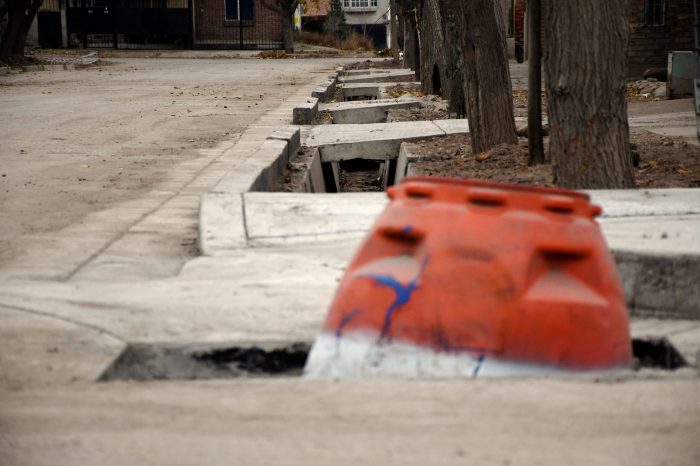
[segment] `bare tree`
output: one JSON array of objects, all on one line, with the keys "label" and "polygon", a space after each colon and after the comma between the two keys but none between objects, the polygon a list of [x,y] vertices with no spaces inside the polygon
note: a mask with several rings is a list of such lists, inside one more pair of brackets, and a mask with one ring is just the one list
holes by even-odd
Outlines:
[{"label": "bare tree", "polygon": [[6,63],[14,61],[20,61],[24,55],[25,44],[28,33],[41,5],[43,4],[43,0],[5,0],[0,5],[0,25],[6,19],[7,23],[0,39],[0,63]]},{"label": "bare tree", "polygon": [[555,184],[571,188],[633,188],[635,184],[629,145],[629,131],[627,118],[626,81],[629,1],[592,0],[588,2],[546,2],[544,22],[548,30],[544,56],[550,130],[550,157],[552,161]]},{"label": "bare tree", "polygon": [[290,53],[294,53],[294,14],[299,4],[299,0],[263,0],[262,5],[266,8],[278,14],[282,20],[282,24],[285,52]]},{"label": "bare tree", "polygon": [[416,5],[416,12],[420,35],[420,79],[423,92],[427,94],[439,94],[444,96],[444,90],[443,85],[445,65],[445,53],[444,49],[445,43],[439,5],[439,0],[417,0]]},{"label": "bare tree", "polygon": [[453,10],[457,13],[455,21],[461,33],[461,52],[465,75],[465,92],[473,153],[484,152],[499,143],[515,144],[517,140],[513,112],[512,89],[506,51],[505,28],[500,2],[493,0],[450,0]]},{"label": "bare tree", "polygon": [[450,4],[450,0],[438,0],[444,40],[445,41],[444,48],[444,80],[443,87],[445,96],[448,101],[448,107],[450,114],[455,114],[461,118],[466,117],[466,105],[464,93],[464,69],[460,52],[460,32],[457,25],[455,13]]},{"label": "bare tree", "polygon": [[542,103],[541,94],[542,82],[541,78],[542,60],[541,53],[542,49],[541,38],[542,34],[541,21],[541,0],[528,0],[527,6],[528,56],[528,131],[529,165],[545,163],[542,123]]}]

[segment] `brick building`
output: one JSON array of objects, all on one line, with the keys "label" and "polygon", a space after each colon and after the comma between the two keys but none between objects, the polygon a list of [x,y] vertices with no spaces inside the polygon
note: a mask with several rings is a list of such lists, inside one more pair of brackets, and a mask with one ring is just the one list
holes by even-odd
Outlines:
[{"label": "brick building", "polygon": [[263,5],[264,0],[46,0],[37,17],[39,44],[44,47],[59,47],[162,48],[280,49],[284,47],[283,18]]},{"label": "brick building", "polygon": [[[630,35],[628,73],[630,77],[639,77],[647,68],[662,67],[667,67],[668,51],[692,50],[693,44],[693,5],[691,0],[629,0],[630,4]],[[516,50],[516,57],[522,60],[522,55],[518,56],[518,49],[522,50],[525,45],[525,22],[526,0],[513,0],[513,27]]]}]

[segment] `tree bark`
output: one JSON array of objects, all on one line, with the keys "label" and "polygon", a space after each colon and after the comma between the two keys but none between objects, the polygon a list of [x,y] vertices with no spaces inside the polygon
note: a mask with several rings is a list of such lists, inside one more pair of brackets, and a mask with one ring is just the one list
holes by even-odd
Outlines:
[{"label": "tree bark", "polygon": [[390,6],[390,10],[391,44],[392,53],[394,62],[398,64],[399,58],[399,33],[397,24],[397,0],[391,0]]},{"label": "tree bark", "polygon": [[19,56],[24,56],[25,47],[26,41],[29,31],[44,0],[31,0],[30,4],[24,18],[14,44],[12,53]]},{"label": "tree bark", "polygon": [[472,144],[474,154],[485,151],[496,145],[504,143],[513,144],[517,142],[513,112],[512,89],[506,53],[505,27],[500,5],[493,0],[450,0],[457,14],[456,21],[461,32],[461,48],[465,77],[465,92]]},{"label": "tree bark", "polygon": [[414,70],[416,74],[416,79],[420,79],[420,67],[418,62],[419,56],[419,39],[414,5],[408,5],[405,17],[406,21],[406,31],[404,49],[404,67]]},{"label": "tree bark", "polygon": [[262,5],[266,8],[276,13],[281,17],[285,52],[290,53],[294,53],[294,27],[293,16],[298,4],[297,0],[263,0]]},{"label": "tree bark", "polygon": [[440,15],[442,22],[442,26],[444,41],[445,64],[443,89],[445,90],[445,96],[448,101],[448,109],[450,114],[456,114],[458,118],[462,118],[466,116],[466,105],[464,93],[464,72],[461,54],[459,51],[460,36],[455,19],[455,12],[451,5],[450,0],[439,0]]},{"label": "tree bark", "polygon": [[3,35],[0,39],[0,63],[8,63],[15,45],[16,40],[21,30],[25,13],[25,1],[18,1],[8,4],[8,22]]},{"label": "tree bark", "polygon": [[419,15],[419,29],[421,34],[420,55],[421,70],[420,75],[421,86],[424,93],[444,95],[444,87],[443,87],[445,64],[445,41],[442,28],[442,21],[440,15],[439,0],[423,0],[415,3],[420,4]]},{"label": "tree bark", "polygon": [[541,164],[545,162],[544,148],[542,126],[542,107],[541,90],[542,86],[541,75],[542,64],[541,51],[541,5],[540,0],[528,0],[527,6],[528,30],[528,133],[529,165]]},{"label": "tree bark", "polygon": [[628,34],[628,2],[592,0],[588,2],[552,2],[546,9],[545,23],[548,29],[544,57],[550,131],[550,157],[552,161],[555,185],[579,189],[634,188],[635,182],[629,147],[626,94],[626,77]]},{"label": "tree bark", "polygon": [[294,20],[293,16],[290,16],[285,18],[285,17],[282,18],[283,24],[284,48],[286,53],[294,53]]}]

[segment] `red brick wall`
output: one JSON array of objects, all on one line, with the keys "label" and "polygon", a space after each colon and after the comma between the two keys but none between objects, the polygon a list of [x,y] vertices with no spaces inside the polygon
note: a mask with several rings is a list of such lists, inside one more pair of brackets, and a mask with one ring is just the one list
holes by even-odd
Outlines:
[{"label": "red brick wall", "polygon": [[645,26],[645,0],[631,0],[630,25],[629,76],[639,77],[647,68],[667,66],[668,52],[679,50],[692,50],[693,42],[693,12],[691,0],[666,0],[666,24],[662,26]]},{"label": "red brick wall", "polygon": [[243,42],[245,47],[256,48],[255,44],[261,48],[270,48],[274,44],[283,42],[282,19],[275,13],[263,7],[261,0],[254,0],[255,6],[254,19],[250,21],[244,21],[241,29],[239,21],[225,21],[225,5],[224,0],[194,0],[195,46],[223,46],[230,45],[236,47],[240,46],[240,37],[242,28]]},{"label": "red brick wall", "polygon": [[524,22],[525,18],[525,10],[526,0],[516,0],[514,10],[514,38],[516,50],[516,58],[519,58],[518,53],[518,49],[523,50],[523,54],[522,57],[524,57],[524,53],[523,46],[524,48],[525,26]]}]

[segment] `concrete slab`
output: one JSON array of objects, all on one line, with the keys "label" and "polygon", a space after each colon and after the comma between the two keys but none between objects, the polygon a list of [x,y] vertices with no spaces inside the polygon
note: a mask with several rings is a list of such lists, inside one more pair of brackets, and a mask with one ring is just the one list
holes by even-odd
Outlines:
[{"label": "concrete slab", "polygon": [[219,343],[242,341],[312,341],[319,327],[343,269],[354,249],[341,242],[332,244],[281,248],[241,249],[229,257],[202,257],[189,261],[176,277],[138,282],[99,282],[89,281],[51,282],[24,281],[0,282],[0,307],[47,315],[101,330],[122,341],[152,343],[184,342]]},{"label": "concrete slab", "polygon": [[[341,90],[340,97],[341,101],[358,100],[372,100],[381,98],[381,94],[379,86],[375,84],[361,84],[355,83],[353,84],[349,83],[343,85]],[[322,102],[328,102],[326,100]]]},{"label": "concrete slab", "polygon": [[412,140],[468,132],[468,126],[465,120],[437,121],[427,121],[345,125],[324,125],[316,127],[311,130],[305,143],[310,146],[320,148],[323,161],[327,162],[360,158],[380,160],[397,159],[401,141]]},{"label": "concrete slab", "polygon": [[420,102],[414,98],[409,99],[385,99],[365,101],[354,101],[320,105],[318,110],[328,112],[332,115],[334,124],[358,124],[379,123],[386,122],[387,112],[391,109],[415,108],[420,106]]},{"label": "concrete slab", "polygon": [[342,77],[338,80],[341,84],[370,83],[380,83],[403,81],[412,81],[415,77],[415,73],[410,70],[398,70],[392,69],[390,70],[381,70],[381,72],[367,72],[363,74],[355,74]]},{"label": "concrete slab", "polygon": [[316,194],[260,193],[244,193],[247,228],[252,246],[272,246],[301,243],[315,244],[319,242],[343,240],[350,238],[356,240],[360,238],[367,232],[377,216],[382,210],[386,202],[385,197],[379,198],[373,193],[342,194]]}]

